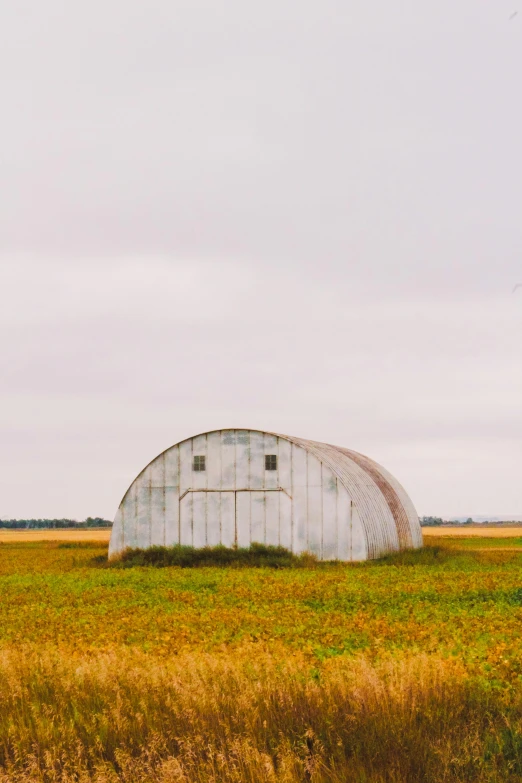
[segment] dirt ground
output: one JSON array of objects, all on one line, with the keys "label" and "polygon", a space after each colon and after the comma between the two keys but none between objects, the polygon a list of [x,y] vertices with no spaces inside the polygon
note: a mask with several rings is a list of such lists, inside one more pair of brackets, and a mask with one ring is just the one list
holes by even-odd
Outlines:
[{"label": "dirt ground", "polygon": [[96,541],[109,542],[111,530],[108,528],[93,528],[76,530],[60,529],[30,530],[14,530],[0,529],[0,542],[6,542],[55,541]]}]

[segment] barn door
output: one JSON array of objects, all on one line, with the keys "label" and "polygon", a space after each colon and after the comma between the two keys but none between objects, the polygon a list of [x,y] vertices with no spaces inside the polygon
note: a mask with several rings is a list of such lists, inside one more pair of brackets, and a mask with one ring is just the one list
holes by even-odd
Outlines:
[{"label": "barn door", "polygon": [[[237,493],[237,518],[238,544],[247,546],[252,542],[261,543],[268,545],[283,546],[290,549],[292,544],[291,525],[291,497],[283,490],[279,488],[272,490],[251,490]],[[241,541],[249,541],[245,545]]]},{"label": "barn door", "polygon": [[291,497],[283,490],[278,488],[271,490],[190,490],[180,497],[180,543],[194,547],[213,546],[217,545],[247,547],[253,542],[283,546],[291,550],[292,542],[291,519]]},{"label": "barn door", "polygon": [[198,548],[206,546],[215,546],[219,544],[229,547],[234,545],[236,538],[236,526],[235,491],[212,491],[198,490],[186,492],[180,499],[180,544]]}]

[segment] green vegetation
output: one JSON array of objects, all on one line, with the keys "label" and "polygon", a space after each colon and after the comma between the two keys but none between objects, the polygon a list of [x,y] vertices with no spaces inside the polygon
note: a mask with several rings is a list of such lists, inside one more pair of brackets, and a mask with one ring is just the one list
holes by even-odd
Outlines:
[{"label": "green vegetation", "polygon": [[[522,558],[519,539],[433,540],[433,546],[358,565],[297,563],[281,552],[258,548],[258,558],[275,557],[274,563],[234,566],[171,567],[151,565],[106,567],[106,544],[0,543],[0,783],[149,783],[272,782],[451,783],[514,783],[522,780]],[[212,557],[226,558],[222,551],[211,550]]]},{"label": "green vegetation", "polygon": [[248,548],[230,548],[220,545],[212,547],[196,548],[188,546],[178,545],[169,547],[155,546],[146,549],[132,548],[127,549],[108,563],[109,567],[155,566],[160,567],[178,566],[184,568],[193,567],[232,566],[277,568],[300,567],[306,567],[316,563],[316,558],[309,554],[297,556],[282,547],[254,543]]}]

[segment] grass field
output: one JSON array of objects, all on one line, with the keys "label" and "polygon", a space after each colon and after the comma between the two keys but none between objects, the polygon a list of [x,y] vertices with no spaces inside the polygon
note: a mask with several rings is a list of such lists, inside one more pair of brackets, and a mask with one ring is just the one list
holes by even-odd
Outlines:
[{"label": "grass field", "polygon": [[[18,530],[0,529],[0,542],[60,541],[78,541],[109,542],[111,530],[107,528],[92,528],[78,530],[66,529]],[[462,526],[432,527],[423,528],[423,534],[427,539],[445,537],[459,537],[468,538],[477,536],[483,538],[514,538],[518,536],[522,537],[522,525],[507,527]]]},{"label": "grass field", "polygon": [[519,538],[502,539],[502,552],[494,548],[495,539],[433,539],[425,550],[358,565],[329,564],[276,570],[260,568],[107,568],[107,544],[85,541],[9,541],[0,545],[0,782],[113,783],[242,781],[400,783],[465,781],[522,782],[522,555]]},{"label": "grass field", "polygon": [[489,538],[501,538],[522,537],[522,525],[516,525],[501,527],[485,527],[484,525],[470,526],[423,527],[423,536],[427,539],[445,537],[457,537],[468,538],[472,537]]},{"label": "grass field", "polygon": [[111,530],[107,528],[91,528],[89,529],[22,529],[18,530],[4,529],[0,529],[0,542],[26,542],[49,541],[90,541],[109,542]]}]

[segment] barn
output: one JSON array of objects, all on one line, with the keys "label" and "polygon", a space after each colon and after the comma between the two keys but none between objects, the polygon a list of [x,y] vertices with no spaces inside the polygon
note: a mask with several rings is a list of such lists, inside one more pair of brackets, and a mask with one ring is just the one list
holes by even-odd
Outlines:
[{"label": "barn", "polygon": [[182,544],[197,547],[217,545],[247,547],[254,542],[283,546],[296,553],[308,551],[325,560],[360,561],[375,558],[394,551],[421,547],[422,534],[417,513],[409,497],[396,479],[371,459],[348,449],[291,436],[246,429],[223,429],[191,437],[169,448],[153,460],[136,478],[124,496],[115,519],[110,542],[109,557],[127,548]]}]

